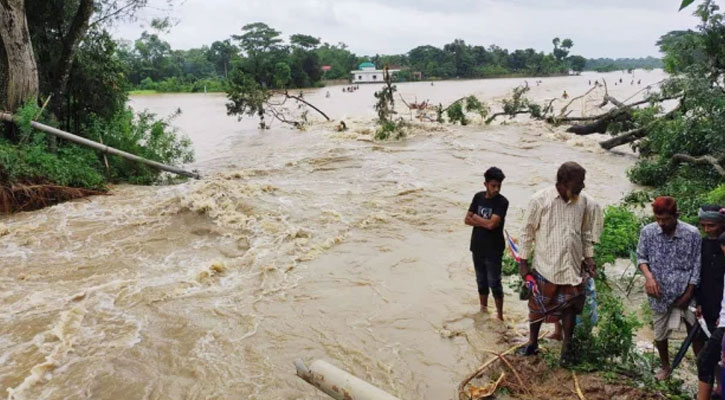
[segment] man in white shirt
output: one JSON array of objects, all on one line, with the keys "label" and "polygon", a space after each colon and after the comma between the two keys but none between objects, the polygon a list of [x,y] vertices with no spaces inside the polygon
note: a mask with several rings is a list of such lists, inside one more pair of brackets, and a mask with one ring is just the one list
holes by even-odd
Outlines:
[{"label": "man in white shirt", "polygon": [[[582,194],[586,172],[582,166],[574,162],[566,162],[559,168],[555,187],[540,191],[532,198],[525,214],[520,253],[521,258],[520,273],[524,280],[533,290],[529,303],[530,338],[528,344],[517,351],[518,355],[532,355],[538,352],[538,336],[542,322],[556,322],[561,320],[564,335],[560,363],[563,367],[572,363],[571,342],[576,315],[582,312],[585,298],[585,290],[582,275],[582,259],[586,269],[593,275],[595,266],[593,261],[596,219],[591,210],[599,210],[593,200]],[[533,267],[529,266],[527,259],[533,254]]]}]

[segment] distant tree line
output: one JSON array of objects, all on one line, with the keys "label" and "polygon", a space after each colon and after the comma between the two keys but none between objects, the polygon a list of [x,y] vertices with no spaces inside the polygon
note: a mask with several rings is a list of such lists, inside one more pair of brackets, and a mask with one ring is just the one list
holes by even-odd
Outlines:
[{"label": "distant tree line", "polygon": [[613,59],[609,58],[587,59],[585,66],[585,70],[590,70],[600,72],[609,72],[619,70],[644,69],[648,69],[663,68],[663,64],[662,59],[651,57],[643,58],[621,58]]},{"label": "distant tree line", "polygon": [[175,50],[156,33],[144,32],[136,42],[121,42],[116,53],[128,72],[128,78],[133,88],[163,91],[223,91],[234,69],[236,77],[241,71],[265,87],[277,89],[319,86],[324,79],[348,79],[351,71],[363,62],[371,62],[381,69],[385,65],[403,69],[397,76],[397,80],[432,79],[478,78],[508,76],[543,76],[560,75],[575,71],[607,69],[654,68],[661,67],[661,61],[655,58],[637,59],[604,59],[588,60],[581,56],[569,54],[575,43],[570,39],[553,38],[551,52],[547,53],[528,48],[511,51],[495,45],[487,46],[471,45],[460,39],[456,39],[440,48],[431,45],[419,46],[404,54],[390,55],[359,56],[349,50],[344,43],[331,44],[309,35],[295,34],[285,40],[278,31],[263,23],[253,23],[244,26],[240,34],[207,46],[185,50]]}]

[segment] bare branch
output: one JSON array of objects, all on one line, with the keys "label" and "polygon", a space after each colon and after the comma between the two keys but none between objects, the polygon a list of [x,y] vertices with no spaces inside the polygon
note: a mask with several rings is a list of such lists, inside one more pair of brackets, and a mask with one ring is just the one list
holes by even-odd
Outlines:
[{"label": "bare branch", "polygon": [[[582,98],[587,96],[588,95],[598,87],[595,86],[590,89],[584,94],[573,98],[561,109],[558,117],[560,118],[564,116],[569,106],[575,101]],[[547,108],[550,107],[553,102],[553,99],[552,101]]]},{"label": "bare branch", "polygon": [[286,98],[290,98],[302,103],[310,107],[316,111],[324,117],[327,121],[331,120],[325,113],[315,106],[308,102],[302,98],[297,96],[291,95],[286,91],[285,90],[284,94]]},{"label": "bare branch", "polygon": [[529,109],[525,111],[517,111],[513,113],[513,115],[510,114],[505,112],[501,112],[495,113],[492,115],[487,119],[486,118],[485,124],[489,124],[498,117],[500,116],[509,115],[513,116],[521,114],[530,114],[530,113]]},{"label": "bare branch", "polygon": [[686,154],[678,153],[673,156],[672,159],[679,162],[686,162],[694,164],[706,165],[710,165],[718,172],[720,176],[725,177],[725,169],[721,164],[725,159],[725,155],[719,159],[709,155],[705,155],[698,157],[694,157],[690,155]]}]

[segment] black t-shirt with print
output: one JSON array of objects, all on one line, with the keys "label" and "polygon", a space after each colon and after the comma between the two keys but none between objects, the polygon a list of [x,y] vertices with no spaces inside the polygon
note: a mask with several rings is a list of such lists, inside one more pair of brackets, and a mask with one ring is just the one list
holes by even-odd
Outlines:
[{"label": "black t-shirt with print", "polygon": [[485,219],[490,219],[493,214],[498,215],[501,219],[499,226],[493,230],[489,230],[478,227],[473,227],[470,246],[470,250],[475,253],[502,254],[505,248],[504,234],[503,236],[505,218],[509,204],[508,200],[503,196],[499,194],[489,200],[485,195],[487,193],[483,190],[475,195],[469,208],[469,212],[476,214]]}]

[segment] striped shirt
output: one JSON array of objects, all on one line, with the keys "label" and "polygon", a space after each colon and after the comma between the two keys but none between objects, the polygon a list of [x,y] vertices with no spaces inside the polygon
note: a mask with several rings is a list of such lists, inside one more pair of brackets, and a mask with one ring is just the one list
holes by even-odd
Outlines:
[{"label": "striped shirt", "polygon": [[602,230],[603,222],[601,208],[588,196],[581,194],[576,202],[565,202],[555,187],[537,192],[530,201],[524,217],[524,228],[521,238],[521,258],[527,259],[534,254],[533,268],[548,281],[560,285],[579,285],[582,281],[581,263],[585,257],[594,257],[594,243],[598,241]]}]

